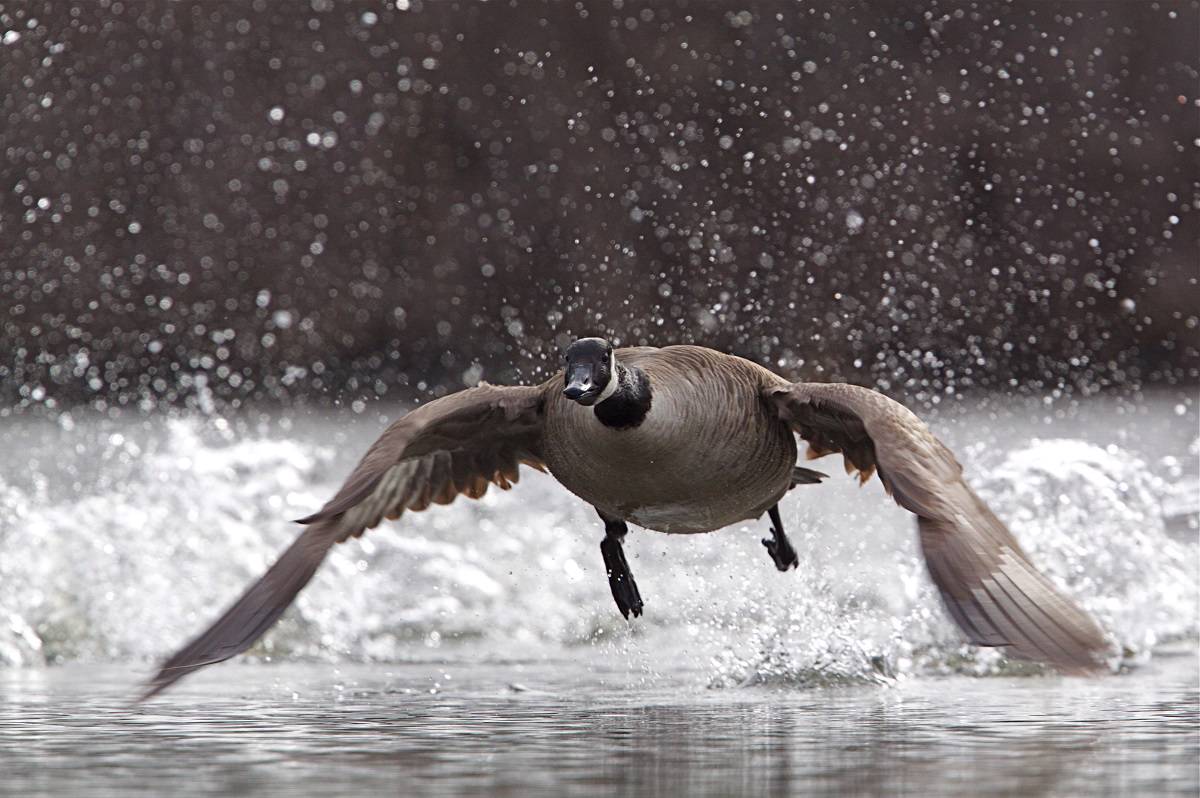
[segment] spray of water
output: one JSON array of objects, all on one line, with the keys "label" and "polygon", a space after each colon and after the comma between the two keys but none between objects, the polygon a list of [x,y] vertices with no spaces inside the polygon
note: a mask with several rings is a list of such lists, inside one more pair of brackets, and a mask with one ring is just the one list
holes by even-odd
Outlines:
[{"label": "spray of water", "polygon": [[[995,652],[968,647],[943,612],[920,559],[910,516],[889,506],[878,487],[799,488],[785,504],[785,519],[803,556],[798,571],[777,574],[757,541],[766,530],[755,524],[701,536],[630,535],[629,552],[648,610],[632,631],[612,608],[597,546],[600,532],[591,511],[544,476],[530,473],[515,490],[424,512],[339,547],[287,617],[253,653],[366,661],[404,660],[467,639],[487,656],[512,657],[535,646],[568,653],[580,645],[639,645],[641,651],[686,650],[710,685],[876,683],[916,674],[1023,672]],[[149,445],[113,433],[98,456],[78,452],[79,463],[99,462],[102,475],[59,489],[0,483],[0,660],[8,665],[107,660],[152,661],[198,631],[268,565],[299,529],[286,521],[315,509],[340,475],[329,450],[282,434],[239,440],[211,435],[209,421],[165,420]],[[1171,538],[1163,522],[1162,501],[1174,488],[1125,452],[1072,440],[1048,440],[1014,451],[976,481],[981,493],[1051,577],[1100,620],[1127,663],[1145,660],[1160,644],[1198,634],[1196,544]]]}]

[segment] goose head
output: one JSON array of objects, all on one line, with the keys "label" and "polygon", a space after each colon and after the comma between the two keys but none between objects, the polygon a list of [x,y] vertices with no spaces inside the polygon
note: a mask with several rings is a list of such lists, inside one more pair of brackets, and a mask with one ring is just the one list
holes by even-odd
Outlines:
[{"label": "goose head", "polygon": [[617,390],[619,380],[613,346],[606,339],[592,337],[578,339],[567,348],[565,355],[566,360],[563,395],[581,405],[590,407],[605,400]]}]

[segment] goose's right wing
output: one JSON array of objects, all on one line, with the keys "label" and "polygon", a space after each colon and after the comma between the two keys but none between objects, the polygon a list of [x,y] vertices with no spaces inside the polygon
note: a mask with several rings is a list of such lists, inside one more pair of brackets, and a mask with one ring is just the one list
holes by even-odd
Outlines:
[{"label": "goose's right wing", "polygon": [[500,387],[483,385],[435,400],[397,419],[374,443],[335,496],[317,513],[300,521],[309,526],[257,582],[248,589],[212,626],[165,662],[146,687],[143,699],[153,696],[194,670],[229,658],[249,648],[278,619],[312,577],[332,546],[379,524],[383,518],[397,519],[403,512],[425,510],[431,503],[447,504],[461,494],[478,499],[492,483],[506,489],[516,482],[521,463],[544,471],[541,455],[543,389],[539,387]]},{"label": "goose's right wing", "polygon": [[849,384],[798,383],[767,388],[766,397],[774,402],[781,418],[809,443],[811,456],[840,452],[865,482],[876,470],[885,488],[898,504],[917,515],[922,550],[930,573],[951,616],[974,644],[1003,647],[1018,657],[1051,663],[1068,671],[1095,670],[1106,647],[1104,635],[1090,616],[1065,596],[1033,564],[1011,533],[964,481],[958,460],[918,417],[898,403],[873,390]]}]

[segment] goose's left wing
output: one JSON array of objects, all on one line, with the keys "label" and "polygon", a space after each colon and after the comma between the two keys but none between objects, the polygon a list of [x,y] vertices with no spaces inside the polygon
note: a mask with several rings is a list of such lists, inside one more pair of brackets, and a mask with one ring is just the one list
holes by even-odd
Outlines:
[{"label": "goose's left wing", "polygon": [[769,387],[764,392],[783,420],[809,444],[809,459],[836,452],[842,454],[864,482],[877,472],[886,490],[901,506],[917,515],[920,540],[927,566],[951,616],[974,644],[1006,647],[1011,655],[1052,664],[1070,672],[1097,670],[1106,647],[1104,635],[1090,616],[1065,596],[1034,565],[1007,528],[963,480],[961,465],[920,419],[902,405],[873,390],[847,384],[796,383]]},{"label": "goose's left wing", "polygon": [[432,503],[447,504],[461,494],[478,499],[492,483],[506,489],[516,482],[521,463],[544,471],[541,455],[543,388],[536,387],[502,387],[482,385],[429,402],[398,419],[374,443],[334,497],[319,512],[299,522],[309,526],[254,585],[209,628],[166,661],[146,686],[142,699],[149,698],[194,670],[229,658],[249,648],[278,619],[312,577],[332,546],[379,524],[384,518],[397,519],[405,511],[422,511]]}]

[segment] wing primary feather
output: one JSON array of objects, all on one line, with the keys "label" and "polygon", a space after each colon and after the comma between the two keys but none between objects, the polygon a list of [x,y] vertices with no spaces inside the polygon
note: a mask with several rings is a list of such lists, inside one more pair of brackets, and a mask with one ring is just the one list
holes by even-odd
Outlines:
[{"label": "wing primary feather", "polygon": [[205,631],[165,662],[147,684],[139,700],[149,699],[188,674],[204,666],[225,660],[248,649],[282,614],[312,577],[335,541],[328,523],[310,525],[284,552],[260,579],[256,582]]},{"label": "wing primary feather", "polygon": [[[1044,576],[1038,573],[1026,562],[1010,558],[1007,563],[1002,563],[1000,570],[1027,596],[1038,596],[1036,604],[1058,630],[1081,651],[1090,652],[1104,646],[1103,633],[1087,614],[1062,598]],[[1089,653],[1087,662],[1095,663]]]},{"label": "wing primary feather", "polygon": [[1015,651],[1024,656],[1040,652],[1040,658],[1057,665],[1070,667],[1075,665],[1075,657],[1062,644],[1052,638],[1048,632],[1053,630],[1050,620],[1002,571],[996,571],[985,584],[989,586],[989,592],[1010,618],[1019,621],[1018,626],[1024,638],[1025,643],[1013,642]]},{"label": "wing primary feather", "polygon": [[[931,576],[942,597],[944,606],[972,642],[978,645],[989,646],[1004,645],[1004,637],[979,609],[969,591],[965,588],[966,582],[950,564],[949,558],[938,552],[926,551],[926,563]],[[961,591],[952,592],[946,588],[950,585],[964,586]]]},{"label": "wing primary feather", "polygon": [[[981,580],[979,587],[973,589],[972,594],[977,604],[988,619],[1000,632],[1004,640],[1003,646],[1010,647],[1018,645],[1026,637],[997,603],[988,587],[988,580]],[[1046,655],[1030,650],[1030,646],[1022,646],[1018,653],[1028,658],[1036,658],[1047,659]]]}]

